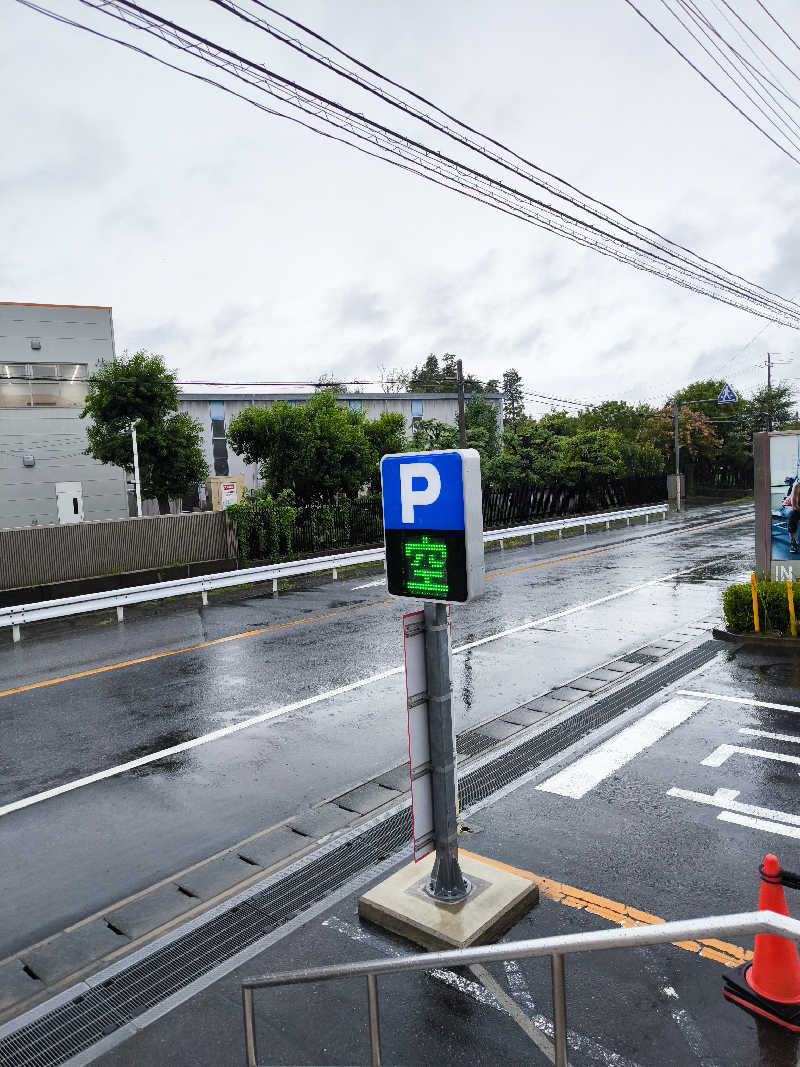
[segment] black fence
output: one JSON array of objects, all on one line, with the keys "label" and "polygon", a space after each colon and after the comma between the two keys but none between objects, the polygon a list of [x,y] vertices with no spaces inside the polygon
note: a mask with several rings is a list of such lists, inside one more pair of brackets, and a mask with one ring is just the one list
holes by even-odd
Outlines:
[{"label": "black fence", "polygon": [[[581,514],[659,502],[666,498],[666,482],[664,477],[624,480],[612,485],[581,488],[560,486],[537,486],[502,492],[487,491],[483,495],[483,517],[485,530],[532,523],[552,517]],[[291,554],[300,556],[320,554],[343,549],[375,546],[383,542],[382,506],[380,497],[375,496],[329,505],[308,505],[298,508],[291,535]]]},{"label": "black fence", "polygon": [[308,505],[298,508],[294,524],[292,538],[294,551],[299,555],[322,554],[329,550],[375,546],[383,542],[383,526],[381,497],[369,497],[350,501],[344,501],[336,505]]},{"label": "black fence", "polygon": [[650,478],[628,479],[605,486],[572,487],[568,486],[530,486],[504,492],[483,492],[483,510],[484,528],[488,530],[532,523],[549,518],[609,510],[614,508],[633,507],[663,501],[666,497],[666,480],[662,475]]}]

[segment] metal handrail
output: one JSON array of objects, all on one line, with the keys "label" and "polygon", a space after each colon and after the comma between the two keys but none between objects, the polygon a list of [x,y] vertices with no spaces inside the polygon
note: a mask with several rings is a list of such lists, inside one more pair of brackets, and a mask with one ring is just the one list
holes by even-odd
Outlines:
[{"label": "metal handrail", "polygon": [[[273,592],[277,592],[279,578],[330,571],[334,580],[338,577],[338,569],[358,564],[384,561],[384,547],[378,547],[223,572],[137,586],[133,586],[32,603],[0,607],[0,627],[11,627],[14,642],[20,641],[20,627],[27,623],[116,608],[118,621],[122,621],[125,607],[133,604],[199,593],[205,605],[210,590],[272,581]],[[667,513],[667,504],[655,504],[591,515],[573,516],[498,530],[484,531],[484,543],[499,541],[502,547],[506,539],[529,536],[533,542],[536,533],[549,532],[583,526],[585,533],[589,526],[634,518]]]},{"label": "metal handrail", "polygon": [[253,996],[253,990],[276,986],[304,984],[345,978],[366,977],[371,1057],[371,1067],[381,1067],[379,1012],[377,984],[378,976],[413,971],[430,970],[545,956],[551,956],[554,1016],[555,1067],[567,1067],[566,993],[564,975],[564,956],[576,953],[636,947],[731,936],[770,933],[795,941],[800,941],[800,921],[771,911],[764,910],[719,916],[502,943],[486,946],[413,954],[400,958],[380,959],[304,969],[254,977],[243,981],[242,986],[247,1067],[258,1067]]}]

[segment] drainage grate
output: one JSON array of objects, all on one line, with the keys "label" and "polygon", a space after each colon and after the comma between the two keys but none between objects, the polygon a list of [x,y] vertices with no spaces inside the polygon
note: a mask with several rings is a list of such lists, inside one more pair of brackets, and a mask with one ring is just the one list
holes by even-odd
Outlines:
[{"label": "drainage grate", "polygon": [[497,744],[497,738],[490,737],[482,733],[478,729],[458,735],[456,739],[456,750],[458,755],[465,757],[476,756],[493,747]]},{"label": "drainage grate", "polygon": [[[396,853],[411,837],[411,809],[405,808],[285,876],[247,900],[169,943],[110,979],[0,1039],[0,1063],[5,1067],[57,1067],[298,915],[361,872]],[[465,775],[460,780],[460,796],[463,809],[487,797],[591,732],[713,658],[718,649],[710,640],[643,678],[635,681]],[[494,740],[474,732],[475,739]]]}]

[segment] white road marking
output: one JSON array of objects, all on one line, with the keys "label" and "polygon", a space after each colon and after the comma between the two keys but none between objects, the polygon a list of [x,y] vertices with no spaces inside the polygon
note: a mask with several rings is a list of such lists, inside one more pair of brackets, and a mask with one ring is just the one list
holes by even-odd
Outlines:
[{"label": "white road marking", "polygon": [[784,824],[738,814],[734,812],[724,811],[719,814],[718,819],[729,822],[793,838],[800,839],[800,828],[792,827]]},{"label": "white road marking", "polygon": [[706,700],[678,696],[671,699],[600,745],[592,751],[539,785],[536,789],[576,799],[580,799],[601,782],[705,706]]},{"label": "white road marking", "polygon": [[[453,988],[481,1004],[491,1007],[504,1014],[509,1014],[519,1023],[516,1013],[511,1014],[506,1005],[507,998],[504,993],[501,1001],[496,998],[490,988],[465,978],[450,970],[436,969],[424,973]],[[322,921],[322,926],[332,929],[354,941],[390,957],[401,958],[408,954],[385,940],[354,924],[333,915]],[[537,1037],[541,1038],[543,1034],[553,1038],[553,1026],[551,1020],[536,1011],[519,967],[514,961],[507,961],[505,965],[507,974],[515,974],[515,982],[509,977],[509,984],[512,994],[520,1000],[527,1000],[533,1013],[526,1017],[527,1026],[522,1028],[528,1032],[531,1025],[538,1031]],[[586,1036],[571,1030],[568,1033],[568,1045],[574,1051],[590,1055],[605,1067],[639,1067],[635,1063]],[[487,986],[494,984],[492,979]],[[524,990],[522,997],[517,996]]]},{"label": "white road marking", "polygon": [[[226,737],[254,726],[402,673],[404,667],[398,666],[348,684],[249,718],[190,740],[149,754],[116,766],[105,769],[0,807],[0,817],[137,768]],[[674,579],[707,565],[703,563],[682,571],[673,572],[652,580],[634,585],[592,601],[583,602],[553,614],[540,617],[524,624],[510,628],[453,649],[453,654],[459,654],[478,646],[502,639],[511,634],[535,628],[565,617]]]},{"label": "white road marking", "polygon": [[[322,921],[323,926],[334,930],[353,941],[367,946],[373,951],[395,958],[402,958],[409,954],[386,941],[347,921],[331,916]],[[425,973],[439,981],[456,989],[463,994],[484,1005],[503,1010],[489,991],[479,984],[449,970],[437,969]]]},{"label": "white road marking", "polygon": [[384,575],[382,578],[352,587],[352,591],[360,590],[370,588],[372,588],[386,584],[386,579]]},{"label": "white road marking", "polygon": [[751,698],[745,698],[702,691],[688,690],[679,690],[678,692],[683,695],[702,697],[708,700],[717,700],[744,705],[754,706],[768,709],[786,711],[793,713],[800,714],[800,707],[786,704],[766,702]]},{"label": "white road marking", "polygon": [[[511,993],[525,1009],[529,1017],[537,1028],[552,1038],[554,1034],[554,1028],[551,1020],[539,1012],[529,991],[524,975],[518,962],[513,960],[506,960],[504,966]],[[607,1048],[590,1037],[568,1029],[567,1040],[570,1051],[600,1063],[605,1067],[639,1067],[636,1063],[629,1060],[621,1054]]]},{"label": "white road marking", "polygon": [[502,988],[482,964],[470,965],[470,969],[508,1014],[527,1035],[551,1063],[555,1064],[555,1046],[518,1005]]},{"label": "white road marking", "polygon": [[800,827],[800,815],[745,803],[735,800],[739,795],[739,790],[720,788],[712,794],[706,794],[674,787],[668,791],[667,796],[686,800],[705,805],[756,817],[760,817]]},{"label": "white road marking", "polygon": [[772,732],[760,729],[744,727],[739,729],[739,733],[754,736],[787,742],[800,744],[800,736]]},{"label": "white road marking", "polygon": [[704,766],[719,767],[731,756],[736,753],[750,755],[775,761],[800,765],[800,757],[781,753],[726,744],[719,746],[707,757],[700,762]]}]

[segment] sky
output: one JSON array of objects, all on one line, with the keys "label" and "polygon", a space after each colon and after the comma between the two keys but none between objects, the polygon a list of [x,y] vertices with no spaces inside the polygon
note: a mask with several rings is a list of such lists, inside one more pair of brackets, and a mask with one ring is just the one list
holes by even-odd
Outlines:
[{"label": "sky", "polygon": [[[160,353],[182,378],[233,381],[310,381],[322,376],[370,380],[421,363],[429,353],[456,352],[467,371],[485,379],[516,367],[529,391],[593,402],[608,398],[658,402],[692,379],[724,377],[747,394],[764,382],[766,351],[775,353],[777,379],[800,377],[798,333],[673,286],[319,136],[149,60],[5,0],[0,13],[0,105],[4,149],[0,154],[0,300],[112,305],[118,352],[143,348]],[[482,131],[650,227],[787,298],[800,298],[800,170],[703,83],[621,0],[537,0],[499,5],[469,0],[288,1],[284,11]],[[412,127],[263,34],[203,0],[150,0],[149,8],[410,133]],[[72,0],[48,0],[56,11],[168,54],[168,50]],[[734,5],[800,73],[800,53],[764,22],[755,0],[731,0]],[[770,0],[769,9],[800,40],[800,15],[791,0]],[[642,0],[641,9],[670,29],[659,0]],[[701,0],[705,10],[721,24],[718,0]],[[541,415],[547,405],[530,400],[529,411]]]}]

